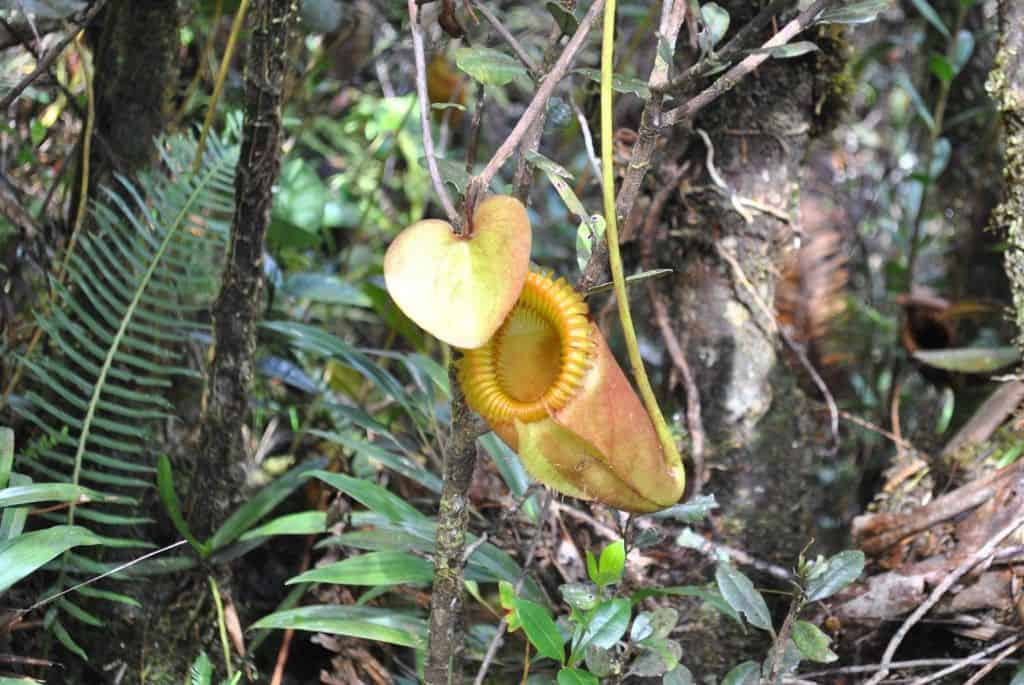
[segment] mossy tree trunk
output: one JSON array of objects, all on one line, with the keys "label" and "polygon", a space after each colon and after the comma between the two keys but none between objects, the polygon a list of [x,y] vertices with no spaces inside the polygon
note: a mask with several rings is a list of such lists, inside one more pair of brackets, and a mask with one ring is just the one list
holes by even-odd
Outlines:
[{"label": "mossy tree trunk", "polygon": [[[799,210],[799,174],[813,131],[817,128],[821,89],[835,72],[820,60],[838,59],[826,53],[794,60],[771,60],[705,111],[694,121],[694,131],[706,133],[707,138],[678,130],[677,135],[691,135],[685,159],[701,171],[681,203],[662,212],[654,266],[675,268],[675,276],[655,282],[659,297],[668,304],[669,320],[698,387],[706,442],[703,491],[713,493],[721,506],[712,521],[714,540],[785,568],[792,568],[800,552],[815,535],[814,519],[823,497],[815,475],[832,441],[826,421],[779,360],[783,350],[774,319],[775,289],[783,259],[794,246]],[[722,674],[744,659],[764,659],[767,647],[714,612],[694,611],[683,639],[686,665],[698,675]],[[727,4],[734,25],[742,26],[757,9],[735,2]],[[690,569],[680,582],[699,582],[713,574],[712,566]],[[665,360],[664,376],[670,374],[671,361]]]},{"label": "mossy tree trunk", "polygon": [[189,519],[195,533],[201,540],[211,535],[242,500],[246,454],[243,432],[248,413],[249,392],[253,377],[256,336],[264,287],[263,249],[272,203],[272,187],[279,177],[281,149],[281,110],[288,41],[295,10],[293,0],[260,0],[251,9],[252,29],[246,63],[243,137],[235,182],[235,211],[231,227],[229,251],[214,312],[214,354],[200,436],[200,445],[192,481],[193,485]]},{"label": "mossy tree trunk", "polygon": [[[179,43],[179,18],[177,0],[113,0],[103,12],[102,20],[89,34],[94,57],[95,119],[89,163],[89,186],[91,195],[102,185],[110,185],[116,174],[130,178],[156,161],[158,152],[153,139],[163,133],[168,120],[170,97],[177,79],[176,54]],[[68,217],[76,217],[78,197],[74,195]],[[83,168],[80,162],[79,179]]]},{"label": "mossy tree trunk", "polygon": [[[999,21],[1000,29],[999,50],[987,86],[1002,116],[1004,148],[1004,199],[993,215],[993,223],[1009,241],[1005,256],[1006,269],[1011,281],[1018,332],[1024,332],[1024,5],[1016,0],[1002,0],[999,4]],[[1017,341],[1024,348],[1024,333]]]}]

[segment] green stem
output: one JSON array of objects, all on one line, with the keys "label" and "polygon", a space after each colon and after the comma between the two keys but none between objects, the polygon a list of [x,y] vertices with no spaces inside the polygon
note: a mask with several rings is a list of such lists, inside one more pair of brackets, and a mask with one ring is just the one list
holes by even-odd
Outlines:
[{"label": "green stem", "polygon": [[228,40],[215,82],[214,87],[208,106],[203,127],[200,134],[193,166],[193,173],[197,173],[200,169],[206,142],[209,132],[212,128],[217,107],[223,89],[239,35],[240,35],[250,0],[241,0],[235,14]]},{"label": "green stem", "polygon": [[215,579],[211,574],[208,578],[216,610],[218,621],[219,636],[224,655],[225,664],[229,681],[234,677],[234,670],[231,657],[230,646],[227,635],[224,610],[222,599]]},{"label": "green stem", "polygon": [[606,230],[610,265],[621,325],[633,374],[646,409],[658,435],[671,476],[680,482],[682,491],[685,481],[685,471],[675,441],[659,407],[643,364],[629,306],[619,245],[613,167],[612,90],[616,0],[605,0],[601,62],[601,86],[600,95],[601,117],[601,154]]}]

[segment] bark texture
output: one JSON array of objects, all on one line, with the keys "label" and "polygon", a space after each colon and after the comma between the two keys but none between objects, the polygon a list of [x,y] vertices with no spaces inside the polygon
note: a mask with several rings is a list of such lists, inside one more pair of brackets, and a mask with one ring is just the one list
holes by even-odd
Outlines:
[{"label": "bark texture", "polygon": [[993,215],[993,223],[1007,236],[1008,244],[1005,256],[1006,271],[1011,279],[1019,338],[1018,344],[1024,344],[1024,304],[1024,4],[1013,0],[1002,0],[999,5],[1000,40],[998,53],[987,86],[1003,119],[1004,161],[1003,175],[1005,184],[1004,199]]},{"label": "bark texture", "polygon": [[[721,506],[714,520],[714,539],[765,561],[791,569],[801,550],[816,536],[815,521],[825,496],[816,476],[832,439],[826,426],[785,367],[776,361],[781,343],[775,329],[774,296],[782,260],[793,247],[799,214],[799,173],[812,134],[822,122],[819,105],[834,73],[819,61],[836,57],[827,53],[801,60],[771,60],[699,116],[693,127],[707,135],[692,137],[686,158],[704,170],[676,212],[667,209],[662,218],[667,236],[657,266],[675,268],[676,276],[655,282],[661,298],[669,304],[670,320],[698,386],[707,444],[704,491],[714,493]],[[715,614],[692,612],[683,641],[687,666],[700,676],[721,675],[744,658],[763,659],[768,648]],[[727,5],[735,24],[742,26],[753,11],[742,2]],[[694,579],[714,571],[698,569]]]},{"label": "bark texture", "polygon": [[232,223],[227,261],[214,311],[214,356],[210,373],[206,410],[201,425],[199,457],[195,466],[192,492],[202,496],[193,498],[190,519],[195,534],[201,539],[208,537],[238,505],[245,476],[243,466],[246,454],[242,429],[248,413],[248,396],[253,376],[256,333],[264,285],[262,254],[272,203],[272,187],[279,175],[282,88],[286,69],[287,41],[295,12],[293,0],[261,0],[253,4],[250,17],[252,30],[246,65],[243,139],[235,180],[235,213]]},{"label": "bark texture", "polygon": [[[180,41],[177,0],[113,0],[104,11],[102,24],[91,35],[94,40],[96,100],[95,107],[96,119],[91,148],[89,171],[90,190],[110,184],[116,174],[132,178],[136,172],[148,168],[157,158],[154,138],[163,133],[172,90],[177,78],[175,55]],[[69,216],[76,216],[76,195]]]},{"label": "bark texture", "polygon": [[444,483],[439,507],[429,625],[429,640],[424,671],[424,681],[429,685],[457,685],[463,681],[461,664],[464,647],[464,596],[463,589],[465,536],[468,524],[470,502],[468,492],[476,461],[476,442],[479,432],[463,397],[453,370],[449,377],[453,391],[451,424],[452,430],[444,455]]}]

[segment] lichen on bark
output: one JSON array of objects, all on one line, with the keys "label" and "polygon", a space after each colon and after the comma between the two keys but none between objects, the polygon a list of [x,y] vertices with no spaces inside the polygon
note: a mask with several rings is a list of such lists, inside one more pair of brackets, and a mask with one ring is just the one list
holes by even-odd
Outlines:
[{"label": "lichen on bark", "polygon": [[996,104],[1003,121],[1004,161],[1003,175],[1005,187],[1003,201],[993,213],[992,226],[1006,235],[1005,267],[1012,286],[1015,315],[1018,331],[1018,344],[1024,348],[1024,5],[1014,0],[1002,0],[999,4],[1000,26],[999,49],[986,87]]}]

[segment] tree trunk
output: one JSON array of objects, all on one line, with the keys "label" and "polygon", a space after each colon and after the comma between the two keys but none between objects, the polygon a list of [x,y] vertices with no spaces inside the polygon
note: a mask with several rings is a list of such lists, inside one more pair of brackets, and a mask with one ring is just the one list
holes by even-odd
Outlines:
[{"label": "tree trunk", "polygon": [[1024,347],[1024,5],[1013,0],[1002,0],[999,4],[1000,48],[987,86],[1003,118],[1004,138],[1004,200],[994,213],[994,225],[1005,231],[1009,244],[1005,254],[1006,268],[1012,284],[1017,326],[1019,334],[1018,344]]},{"label": "tree trunk", "polygon": [[[103,185],[109,185],[116,174],[130,178],[156,161],[158,152],[153,139],[164,132],[170,98],[177,76],[175,58],[179,40],[179,20],[176,0],[113,0],[104,11],[102,23],[91,37],[94,55],[95,87],[95,120],[89,163],[89,182],[90,194]],[[76,216],[78,197],[74,193],[68,217]]]},{"label": "tree trunk", "polygon": [[286,66],[287,44],[294,11],[292,0],[262,0],[252,6],[253,32],[250,38],[245,81],[245,114],[242,145],[236,173],[236,201],[228,256],[214,312],[214,351],[206,408],[201,427],[199,455],[194,470],[190,519],[195,534],[202,540],[212,534],[242,500],[246,454],[243,432],[248,412],[248,397],[253,375],[256,334],[264,286],[262,254],[272,201],[272,187],[279,175],[282,90]]},{"label": "tree trunk", "polygon": [[[661,214],[669,237],[657,246],[661,261],[653,266],[675,268],[676,276],[655,282],[659,298],[668,303],[669,319],[698,387],[707,443],[704,474],[691,473],[691,479],[705,478],[704,490],[713,493],[721,506],[713,520],[715,541],[743,550],[754,557],[789,569],[815,533],[814,519],[824,497],[815,476],[832,439],[819,414],[778,359],[780,344],[774,316],[775,289],[782,261],[793,245],[798,216],[799,174],[811,136],[819,121],[816,111],[819,86],[835,76],[825,61],[836,57],[825,54],[800,60],[772,60],[704,112],[693,125],[708,136],[691,138],[687,159],[702,171],[690,185],[700,189],[687,195],[684,206]],[[684,641],[685,664],[697,675],[721,674],[744,659],[764,659],[766,647],[715,612],[693,612]],[[751,10],[735,3],[728,7],[735,25],[743,25]],[[703,568],[686,580],[708,577],[709,568]]]}]

